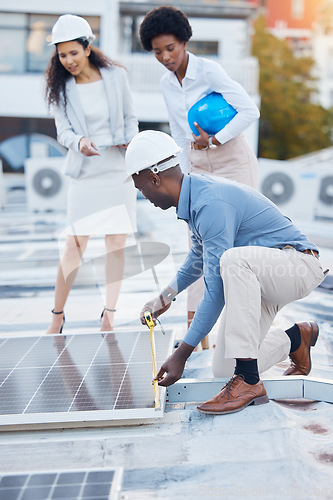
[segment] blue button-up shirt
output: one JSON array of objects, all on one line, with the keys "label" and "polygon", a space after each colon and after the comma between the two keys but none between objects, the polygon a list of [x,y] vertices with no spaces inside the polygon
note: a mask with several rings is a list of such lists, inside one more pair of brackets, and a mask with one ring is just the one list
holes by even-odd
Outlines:
[{"label": "blue button-up shirt", "polygon": [[233,247],[252,246],[279,248],[290,245],[299,250],[312,249],[318,251],[317,247],[306,238],[293,224],[290,219],[283,215],[273,203],[260,193],[251,188],[241,184],[223,179],[205,175],[190,174],[183,177],[177,212],[178,218],[186,221],[192,233],[192,246],[184,263],[169,286],[179,293],[186,288],[204,274],[205,288],[204,295],[199,304],[191,326],[183,340],[194,347],[208,334],[218,318],[224,305],[223,283],[220,273],[220,258],[226,250]]}]

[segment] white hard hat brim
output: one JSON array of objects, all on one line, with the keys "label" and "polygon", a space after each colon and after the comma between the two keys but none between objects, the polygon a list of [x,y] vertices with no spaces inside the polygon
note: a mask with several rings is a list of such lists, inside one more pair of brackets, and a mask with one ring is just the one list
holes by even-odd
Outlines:
[{"label": "white hard hat brim", "polygon": [[133,181],[132,175],[133,175],[135,174],[130,174],[124,179],[123,184],[129,183],[132,179]]},{"label": "white hard hat brim", "polygon": [[60,43],[63,43],[76,40],[79,38],[88,40],[89,44],[90,44],[96,39],[96,35],[92,35],[88,37],[84,37],[84,36],[71,39],[62,39],[53,41],[48,44],[48,46],[54,46]]},{"label": "white hard hat brim", "polygon": [[128,175],[123,182],[124,183],[128,183],[134,174],[138,174],[142,171],[148,169],[152,171],[154,173],[159,173],[179,165],[179,159],[176,157],[178,156],[174,156],[168,160],[166,160],[160,164],[158,165],[156,164],[152,166],[146,167],[137,172]]}]

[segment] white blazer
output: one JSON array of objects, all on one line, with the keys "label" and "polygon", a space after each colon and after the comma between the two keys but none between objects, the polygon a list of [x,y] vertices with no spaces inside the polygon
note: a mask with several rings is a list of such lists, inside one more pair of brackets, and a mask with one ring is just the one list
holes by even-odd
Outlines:
[{"label": "white blazer", "polygon": [[[79,142],[82,137],[88,137],[88,133],[84,115],[76,85],[75,78],[71,77],[66,84],[66,91],[67,105],[65,109],[63,96],[61,96],[61,102],[59,106],[53,106],[52,110],[55,120],[58,142],[68,149],[63,168],[64,174],[74,178],[79,177],[85,156],[79,150]],[[112,145],[127,144],[138,131],[138,123],[135,115],[127,78],[125,68],[114,66],[110,68],[100,68],[101,75],[105,85],[111,127]]]}]

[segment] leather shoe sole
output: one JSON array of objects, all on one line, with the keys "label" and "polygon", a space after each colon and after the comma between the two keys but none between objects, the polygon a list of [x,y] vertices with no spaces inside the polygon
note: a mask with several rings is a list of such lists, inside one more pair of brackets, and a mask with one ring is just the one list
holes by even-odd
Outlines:
[{"label": "leather shoe sole", "polygon": [[220,415],[238,412],[252,404],[257,405],[268,403],[269,399],[262,381],[260,381],[256,384],[252,385],[245,382],[243,374],[234,374],[232,378],[228,381],[219,393],[214,396],[209,400],[198,405],[197,408],[200,412],[215,415]]},{"label": "leather shoe sole", "polygon": [[269,402],[269,399],[267,395],[266,395],[254,398],[242,406],[232,410],[228,411],[218,411],[206,410],[199,406],[197,406],[198,411],[202,413],[214,415],[219,415],[235,413],[244,409],[248,406],[253,404],[254,405],[259,405],[264,404]]}]

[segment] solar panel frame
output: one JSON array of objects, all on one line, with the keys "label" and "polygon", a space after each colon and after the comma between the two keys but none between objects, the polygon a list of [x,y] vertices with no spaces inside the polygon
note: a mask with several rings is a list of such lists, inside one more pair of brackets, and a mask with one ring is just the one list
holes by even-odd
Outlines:
[{"label": "solar panel frame", "polygon": [[[152,383],[152,368],[149,333],[146,327],[135,330],[123,330],[101,335],[101,333],[23,337],[0,339],[0,430],[8,430],[18,426],[31,425],[46,428],[66,424],[66,427],[87,424],[113,425],[119,422],[163,418],[165,403],[165,388],[160,387],[160,408],[154,408],[154,389]],[[174,334],[173,330],[166,330],[165,336],[159,329],[155,329],[155,336],[158,367],[172,351]]]}]

